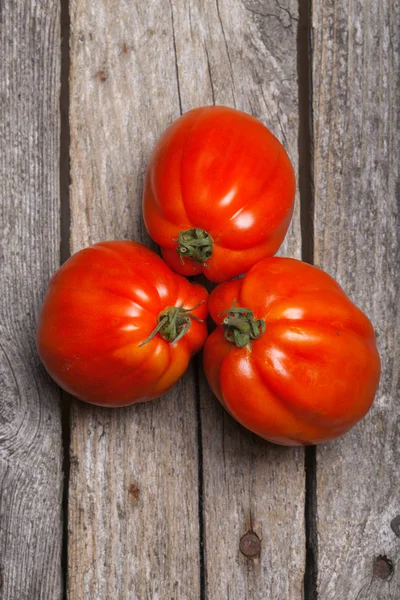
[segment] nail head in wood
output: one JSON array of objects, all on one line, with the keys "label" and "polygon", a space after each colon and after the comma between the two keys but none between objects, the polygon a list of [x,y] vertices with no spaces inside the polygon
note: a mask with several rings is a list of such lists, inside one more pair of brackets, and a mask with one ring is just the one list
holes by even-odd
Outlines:
[{"label": "nail head in wood", "polygon": [[385,556],[380,555],[376,559],[374,565],[374,576],[381,579],[388,579],[392,575],[393,571],[393,563]]},{"label": "nail head in wood", "polygon": [[248,558],[253,558],[259,554],[261,549],[261,541],[255,532],[249,530],[246,534],[242,536],[239,547],[242,554]]}]

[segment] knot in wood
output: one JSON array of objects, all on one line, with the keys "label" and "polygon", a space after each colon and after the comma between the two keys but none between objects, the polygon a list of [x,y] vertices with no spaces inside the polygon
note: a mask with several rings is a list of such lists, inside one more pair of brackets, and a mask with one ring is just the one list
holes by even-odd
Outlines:
[{"label": "knot in wood", "polygon": [[381,579],[388,579],[392,574],[394,569],[392,561],[391,561],[385,556],[380,555],[376,559],[374,565],[374,576]]},{"label": "knot in wood", "polygon": [[136,482],[132,482],[129,487],[128,489],[129,497],[131,502],[134,503],[139,499],[140,493],[140,489],[137,483]]},{"label": "knot in wood", "polygon": [[246,534],[241,537],[239,548],[243,555],[249,558],[253,558],[259,554],[261,549],[261,541],[257,535],[254,531],[249,530]]}]

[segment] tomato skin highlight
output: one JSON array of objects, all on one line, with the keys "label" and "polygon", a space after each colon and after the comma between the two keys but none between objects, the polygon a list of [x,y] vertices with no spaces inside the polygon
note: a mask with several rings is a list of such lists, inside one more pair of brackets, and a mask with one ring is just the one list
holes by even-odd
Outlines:
[{"label": "tomato skin highlight", "polygon": [[[95,244],[73,255],[51,278],[43,303],[37,330],[37,346],[40,358],[51,377],[65,390],[83,401],[103,406],[123,406],[154,399],[169,390],[185,372],[191,356],[201,348],[206,338],[207,292],[203,286],[189,283],[185,278],[172,272],[160,257],[140,244],[126,241],[112,241]],[[158,316],[167,307],[182,307],[191,311],[190,326],[182,338],[172,345],[158,333],[146,343],[142,344],[156,327]]]},{"label": "tomato skin highlight", "polygon": [[[202,273],[213,282],[220,283],[243,273],[259,260],[274,255],[284,239],[292,217],[295,191],[295,178],[293,168],[283,146],[263,124],[248,114],[223,106],[209,106],[194,109],[175,120],[160,138],[153,152],[147,169],[143,199],[143,215],[149,235],[161,246],[163,258],[173,270],[187,276]],[[203,264],[177,252],[179,234],[197,228],[211,235],[213,243],[213,254]]]},{"label": "tomato skin highlight", "polygon": [[[231,415],[245,427],[269,441],[283,445],[305,445],[322,443],[340,436],[346,432],[365,416],[373,402],[380,378],[380,361],[373,328],[369,320],[350,300],[334,279],[320,269],[294,259],[284,258],[267,258],[254,265],[243,279],[221,284],[209,296],[209,312],[218,327],[207,339],[204,349],[204,366],[207,379],[215,394]],[[265,323],[265,332],[241,349],[225,339],[224,320],[233,306],[251,309],[255,319],[262,319]]]}]

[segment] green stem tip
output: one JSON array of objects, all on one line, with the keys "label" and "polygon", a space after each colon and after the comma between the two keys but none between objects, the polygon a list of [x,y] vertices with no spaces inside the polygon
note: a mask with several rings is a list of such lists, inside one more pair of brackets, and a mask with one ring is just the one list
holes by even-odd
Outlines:
[{"label": "green stem tip", "polygon": [[175,344],[190,330],[191,320],[195,320],[199,322],[204,322],[190,312],[194,310],[204,303],[204,299],[198,304],[191,308],[184,309],[181,305],[180,307],[168,306],[158,315],[157,321],[157,325],[148,337],[144,341],[139,344],[139,347],[148,343],[158,333],[166,340],[171,343],[171,345]]},{"label": "green stem tip", "polygon": [[177,243],[177,251],[183,263],[183,258],[190,258],[194,261],[206,266],[206,261],[211,258],[213,251],[213,241],[210,235],[205,231],[199,228],[192,229],[180,232],[177,240],[173,240]]},{"label": "green stem tip", "polygon": [[260,319],[256,320],[253,313],[250,309],[232,306],[231,308],[221,314],[221,315],[226,314],[226,317],[223,319],[222,324],[224,331],[224,336],[226,340],[240,348],[242,348],[249,344],[251,340],[259,339],[264,334],[266,327],[264,320]]}]

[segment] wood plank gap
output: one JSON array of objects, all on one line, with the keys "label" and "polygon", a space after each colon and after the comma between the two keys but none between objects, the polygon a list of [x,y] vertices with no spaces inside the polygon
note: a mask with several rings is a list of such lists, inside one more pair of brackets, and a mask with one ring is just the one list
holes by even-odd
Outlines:
[{"label": "wood plank gap", "polygon": [[[69,91],[70,51],[69,53],[70,32],[69,0],[61,0],[60,11],[61,51],[60,84],[60,170],[59,174],[60,180],[60,260],[63,264],[70,256],[70,201],[69,197],[70,181],[70,158]],[[62,509],[63,519],[61,561],[63,585],[63,599],[67,600],[68,588],[68,504],[70,469],[70,396],[62,390],[61,395],[61,418],[63,461],[62,465],[64,478],[63,483]]]},{"label": "wood plank gap", "polygon": [[317,485],[316,446],[310,446],[306,448],[305,455],[306,490],[305,499],[305,519],[306,541],[306,560],[304,582],[304,600],[317,600],[318,596],[317,585],[318,554],[317,535]]},{"label": "wood plank gap", "polygon": [[[299,0],[299,15],[297,45],[298,90],[299,108],[298,167],[298,181],[300,201],[300,220],[302,243],[302,260],[313,265],[314,259],[314,218],[313,151],[312,76],[312,6],[310,0],[303,1]],[[317,558],[318,554],[317,535],[316,450],[316,446],[309,446],[305,452],[305,523],[306,545],[306,560],[304,578],[304,600],[317,600]]]},{"label": "wood plank gap", "polygon": [[62,512],[63,523],[62,536],[61,563],[62,570],[63,590],[63,600],[67,600],[68,586],[68,503],[69,489],[70,467],[70,455],[69,451],[70,445],[70,398],[68,394],[62,391],[61,396],[61,416],[62,438],[63,460],[62,466],[63,470],[63,481]]},{"label": "wood plank gap", "polygon": [[298,183],[300,199],[300,220],[302,239],[302,260],[313,265],[314,253],[314,196],[313,173],[313,151],[312,78],[312,24],[311,4],[310,0],[299,0],[299,15],[297,41],[298,98],[299,106],[299,126],[298,149],[299,162]]},{"label": "wood plank gap", "polygon": [[70,222],[71,222],[69,193],[70,187],[70,135],[69,114],[70,94],[69,83],[70,61],[70,27],[69,0],[61,0],[61,9],[60,13],[61,25],[61,68],[60,75],[61,79],[60,84],[60,193],[61,209],[60,213],[61,223],[60,258],[62,264],[70,257]]},{"label": "wood plank gap", "polygon": [[194,359],[195,365],[194,373],[195,373],[195,387],[197,418],[197,433],[198,455],[198,507],[199,529],[199,572],[200,594],[200,600],[206,600],[206,580],[205,557],[205,543],[204,510],[204,487],[203,464],[202,428],[201,411],[200,373],[202,369],[202,356],[197,355]]}]

